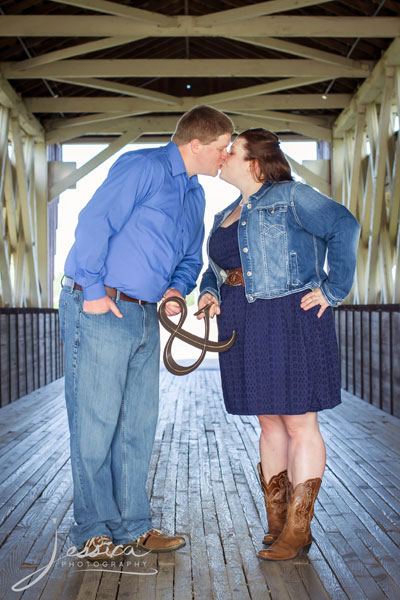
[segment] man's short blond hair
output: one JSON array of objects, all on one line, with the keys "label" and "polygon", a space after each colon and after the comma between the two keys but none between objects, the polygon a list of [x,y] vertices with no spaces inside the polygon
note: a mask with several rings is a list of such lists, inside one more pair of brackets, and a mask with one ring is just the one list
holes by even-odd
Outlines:
[{"label": "man's short blond hair", "polygon": [[224,134],[232,134],[234,131],[234,125],[231,119],[221,111],[205,105],[200,105],[185,113],[178,121],[175,132],[172,136],[172,140],[176,145],[180,146],[188,143],[194,139],[198,139],[203,144],[208,144],[216,140],[220,136]]}]

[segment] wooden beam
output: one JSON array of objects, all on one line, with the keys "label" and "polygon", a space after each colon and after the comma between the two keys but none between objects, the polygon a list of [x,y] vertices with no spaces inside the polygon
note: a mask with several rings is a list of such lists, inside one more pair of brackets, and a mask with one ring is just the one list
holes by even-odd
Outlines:
[{"label": "wooden beam", "polygon": [[[391,202],[389,220],[389,236],[392,243],[395,244],[399,234],[400,234],[400,135],[397,133],[397,138],[395,154],[393,164],[393,172],[391,186]],[[400,68],[397,67],[395,77],[395,93],[398,119],[400,117]],[[397,269],[399,272],[399,279],[400,277],[400,264],[398,261],[397,265]]]},{"label": "wooden beam", "polygon": [[157,59],[84,59],[76,60],[72,59],[37,67],[21,72],[12,68],[14,63],[2,63],[2,69],[5,77],[10,79],[61,78],[71,78],[77,80],[81,78],[102,77],[143,77],[144,72],[149,77],[239,77],[293,77],[366,78],[370,72],[366,70],[332,65],[304,59]]},{"label": "wooden beam", "polygon": [[169,16],[128,6],[115,2],[111,2],[107,0],[49,0],[55,2],[74,6],[121,17],[141,21],[139,22],[151,23],[162,26],[172,25],[175,21],[174,17]]},{"label": "wooden beam", "polygon": [[298,9],[307,6],[311,6],[325,3],[330,0],[270,0],[262,2],[258,2],[254,4],[242,7],[221,11],[198,17],[195,24],[202,26],[211,26],[241,21],[257,17],[279,13]]},{"label": "wooden beam", "polygon": [[123,45],[137,40],[142,38],[122,37],[112,37],[77,45],[48,53],[19,62],[15,65],[14,69],[21,71],[46,64],[48,64],[69,58],[94,52],[99,50]]},{"label": "wooden beam", "polygon": [[338,38],[394,38],[400,35],[400,17],[337,17],[315,16],[268,16],[216,26],[198,26],[194,17],[185,15],[174,17],[174,26],[160,26],[156,23],[138,22],[132,19],[112,16],[94,15],[10,15],[0,16],[0,37],[112,37],[116,36],[149,37],[271,37],[305,37]]},{"label": "wooden beam", "polygon": [[351,68],[364,68],[369,72],[369,67],[367,63],[364,67],[362,62],[347,58],[339,55],[294,43],[272,37],[258,38],[232,37],[228,39],[233,39],[261,47],[282,51],[286,53],[305,58],[339,66],[343,66]]},{"label": "wooden beam", "polygon": [[400,61],[400,38],[394,40],[373,69],[368,78],[364,81],[348,106],[339,116],[336,121],[334,127],[335,135],[341,135],[343,131],[353,128],[355,124],[356,117],[358,113],[358,107],[363,104],[369,104],[377,101],[381,96],[385,78],[385,65],[397,65]]},{"label": "wooden beam", "polygon": [[152,111],[142,109],[142,111],[134,111],[110,112],[95,114],[91,114],[80,117],[68,119],[53,119],[45,121],[46,131],[49,132],[62,128],[83,125],[124,118],[134,116],[138,116],[143,114],[147,114]]},{"label": "wooden beam", "polygon": [[[143,133],[154,134],[172,134],[176,127],[177,117],[167,115],[165,116],[149,117],[145,116],[121,119],[116,119],[103,122],[70,127],[61,128],[46,135],[46,144],[61,143],[87,135],[119,135],[131,128],[138,127]],[[261,126],[266,127],[273,131],[292,131],[291,123],[275,121],[266,122],[255,117],[235,116],[234,120],[237,131],[241,131],[257,124]],[[304,133],[305,136],[310,140],[310,134]],[[304,127],[305,131],[309,127]]]},{"label": "wooden beam", "polygon": [[46,307],[50,306],[49,273],[49,243],[48,220],[48,205],[47,201],[48,191],[48,167],[46,151],[46,146],[43,140],[34,144],[34,184],[36,200],[37,228],[37,243],[38,273],[42,305]]},{"label": "wooden beam", "polygon": [[264,94],[269,94],[277,91],[281,91],[309,85],[330,79],[330,77],[324,77],[318,78],[305,78],[297,77],[280,79],[269,83],[252,86],[214,94],[207,95],[202,97],[202,102],[205,103],[219,104],[223,102],[235,100],[241,100],[245,98],[257,96]]},{"label": "wooden beam", "polygon": [[[184,112],[196,105],[203,103],[203,97],[185,98],[177,98],[179,105],[156,104],[152,108],[146,101],[119,97],[96,96],[94,103],[94,98],[85,96],[73,97],[60,97],[56,98],[44,97],[33,97],[25,98],[25,104],[32,113],[94,113],[101,112],[116,113],[124,111],[143,111],[152,109],[156,112]],[[324,99],[321,94],[275,94],[273,95],[264,95],[225,102],[218,105],[221,110],[247,109],[252,110],[262,109],[264,110],[329,109],[345,108],[351,99],[351,94],[330,94]]]},{"label": "wooden beam", "polygon": [[34,238],[31,205],[25,170],[25,159],[21,133],[17,119],[11,118],[11,130],[16,162],[16,175],[18,191],[18,196],[21,213],[22,232],[20,232],[19,243],[22,239],[26,255],[30,281],[30,286],[32,294],[30,301],[34,306],[41,307],[41,297],[39,289],[39,283],[37,262],[36,249],[34,245]]},{"label": "wooden beam", "polygon": [[392,303],[400,303],[400,226],[398,232],[396,248],[394,260],[394,264],[396,265],[394,281],[393,290],[393,296]]},{"label": "wooden beam", "polygon": [[[251,109],[246,110],[237,108],[238,109],[232,109],[230,112],[244,115],[275,120],[287,121],[289,122],[320,126],[323,127],[329,123],[329,117],[319,116],[311,116],[294,113],[282,112],[278,110],[274,111]],[[326,128],[329,131],[330,133],[330,129]]]},{"label": "wooden beam", "polygon": [[[386,173],[386,151],[388,139],[389,123],[391,111],[391,106],[394,84],[394,69],[389,67],[386,71],[386,74],[379,119],[379,134],[375,144],[371,144],[371,156],[375,147],[375,154],[373,188],[373,203],[371,225],[371,233],[369,241],[368,253],[367,272],[369,277],[367,290],[368,296],[368,302],[372,303],[376,301],[378,291],[377,286],[376,267],[379,257],[379,249],[378,244],[382,226],[385,208],[384,203],[384,189]],[[383,286],[387,284],[387,273],[381,270]]]},{"label": "wooden beam", "polygon": [[330,197],[331,195],[331,186],[327,181],[299,163],[289,156],[285,155],[292,169],[311,186],[316,188],[324,194]]},{"label": "wooden beam", "polygon": [[44,131],[39,121],[29,112],[19,94],[17,94],[8,81],[0,74],[0,105],[1,105],[7,108],[13,109],[18,116],[20,123],[25,132],[31,135],[43,135]]},{"label": "wooden beam", "polygon": [[14,297],[10,272],[10,257],[9,246],[7,240],[7,235],[6,228],[3,216],[2,200],[4,192],[5,174],[8,161],[8,139],[9,117],[9,109],[0,107],[0,269],[2,300],[2,305],[12,307],[14,304]]},{"label": "wooden beam", "polygon": [[349,196],[349,209],[356,218],[361,218],[357,214],[357,207],[359,199],[361,168],[361,164],[363,145],[363,140],[365,133],[365,107],[360,105],[354,137],[354,153],[352,162],[350,187]]},{"label": "wooden beam", "polygon": [[[84,145],[103,144],[105,145],[111,143],[115,138],[115,136],[108,134],[92,135],[88,135],[84,137],[77,138],[73,138],[63,145]],[[135,143],[140,144],[158,144],[156,145],[167,144],[170,140],[171,132],[166,133],[158,133],[160,134],[145,133],[135,140]],[[297,142],[304,141],[310,141],[310,137],[292,133],[280,132],[279,137],[281,141]]]},{"label": "wooden beam", "polygon": [[139,128],[135,128],[126,132],[102,151],[74,172],[52,186],[49,192],[48,201],[51,201],[80,180],[98,166],[128,144],[133,142],[136,138],[140,136],[142,132]]},{"label": "wooden beam", "polygon": [[73,78],[69,78],[47,77],[47,79],[64,83],[97,89],[113,92],[129,96],[136,97],[157,102],[162,102],[168,104],[175,105],[179,104],[179,98],[171,95],[135,86],[104,80],[100,78],[81,78],[77,79]]}]

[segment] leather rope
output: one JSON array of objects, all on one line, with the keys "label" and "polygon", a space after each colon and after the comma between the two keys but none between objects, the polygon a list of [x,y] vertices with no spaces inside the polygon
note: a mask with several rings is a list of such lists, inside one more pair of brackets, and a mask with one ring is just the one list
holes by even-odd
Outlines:
[{"label": "leather rope", "polygon": [[[205,332],[204,339],[189,332],[181,328],[187,317],[187,311],[186,302],[179,297],[168,297],[159,305],[158,314],[160,322],[171,334],[164,348],[163,359],[166,369],[175,375],[185,375],[193,371],[200,365],[204,358],[207,351],[218,352],[224,352],[228,350],[233,346],[237,332],[234,331],[230,339],[222,342],[214,342],[209,340],[209,332],[210,328],[209,317],[209,310],[212,304],[212,301],[194,314],[196,315],[204,311]],[[200,356],[191,366],[183,366],[176,363],[172,356],[172,344],[175,337],[201,350]],[[169,319],[165,312],[166,304],[171,301],[178,303],[181,309],[180,318],[178,324]]]}]

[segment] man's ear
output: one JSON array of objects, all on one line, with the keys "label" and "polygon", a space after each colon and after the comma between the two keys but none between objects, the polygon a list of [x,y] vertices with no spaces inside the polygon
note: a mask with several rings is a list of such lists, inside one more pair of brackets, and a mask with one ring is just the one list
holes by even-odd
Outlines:
[{"label": "man's ear", "polygon": [[193,154],[197,154],[199,153],[200,145],[200,141],[196,138],[190,141],[190,148]]}]

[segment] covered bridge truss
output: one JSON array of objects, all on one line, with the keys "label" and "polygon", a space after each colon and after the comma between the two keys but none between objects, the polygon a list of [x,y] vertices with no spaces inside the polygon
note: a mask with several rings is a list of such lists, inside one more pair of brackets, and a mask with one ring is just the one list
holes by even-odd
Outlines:
[{"label": "covered bridge truss", "polygon": [[[277,0],[255,3],[244,0],[160,0],[112,2],[107,0],[2,0],[0,11],[0,283],[0,306],[48,306],[51,302],[51,269],[57,197],[122,147],[134,141],[167,141],[180,114],[202,102],[231,114],[238,132],[252,126],[263,126],[278,133],[284,139],[319,141],[319,159],[311,164],[299,164],[291,160],[292,167],[304,180],[349,207],[362,224],[357,277],[350,301],[363,304],[400,302],[399,250],[400,166],[399,110],[400,106],[400,5],[393,0],[371,1]],[[60,163],[59,145],[73,141],[108,142],[108,147],[77,170]]]}]

